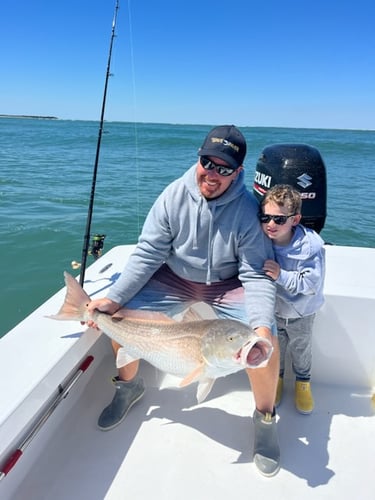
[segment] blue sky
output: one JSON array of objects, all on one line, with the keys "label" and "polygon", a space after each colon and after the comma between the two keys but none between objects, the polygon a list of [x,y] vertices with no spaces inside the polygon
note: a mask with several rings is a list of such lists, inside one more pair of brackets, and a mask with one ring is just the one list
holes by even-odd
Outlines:
[{"label": "blue sky", "polygon": [[[112,59],[105,118],[109,120],[147,122],[210,124],[233,123],[239,126],[260,126],[326,128],[375,129],[375,0],[231,0],[120,0]],[[115,0],[3,0],[0,11],[0,114],[52,115],[64,119],[99,119],[103,93]]]}]

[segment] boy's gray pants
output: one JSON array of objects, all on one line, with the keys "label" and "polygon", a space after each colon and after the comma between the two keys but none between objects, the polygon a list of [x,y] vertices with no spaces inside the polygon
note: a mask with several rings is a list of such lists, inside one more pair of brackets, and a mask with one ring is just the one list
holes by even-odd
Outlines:
[{"label": "boy's gray pants", "polygon": [[285,360],[287,349],[289,347],[292,363],[292,368],[297,380],[310,380],[311,375],[312,355],[312,330],[315,314],[299,318],[291,318],[287,319],[276,317],[279,343],[280,349],[280,376],[283,377],[285,370]]}]

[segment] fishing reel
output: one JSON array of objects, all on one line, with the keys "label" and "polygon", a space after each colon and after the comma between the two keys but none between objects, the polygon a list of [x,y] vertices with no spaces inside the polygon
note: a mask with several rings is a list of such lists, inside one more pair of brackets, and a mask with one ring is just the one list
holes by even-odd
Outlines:
[{"label": "fishing reel", "polygon": [[[96,261],[102,254],[102,250],[104,246],[104,240],[106,236],[107,235],[99,234],[94,234],[89,248],[87,254],[93,256]],[[81,267],[81,263],[74,260],[74,261],[71,262],[72,269],[78,269]]]},{"label": "fishing reel", "polygon": [[107,235],[99,234],[95,234],[92,239],[88,254],[93,256],[96,261],[102,254],[102,250],[104,246],[104,240],[106,236]]}]

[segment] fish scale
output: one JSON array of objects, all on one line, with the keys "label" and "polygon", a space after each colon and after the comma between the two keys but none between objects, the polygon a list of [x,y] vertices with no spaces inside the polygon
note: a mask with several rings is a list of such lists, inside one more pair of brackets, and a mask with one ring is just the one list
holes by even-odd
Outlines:
[{"label": "fish scale", "polygon": [[[195,323],[177,323],[163,325],[162,330],[150,322],[144,321],[140,323],[133,320],[123,319],[119,321],[113,319],[108,315],[100,313],[95,313],[92,319],[97,322],[99,328],[127,350],[134,359],[144,359],[163,371],[179,376],[184,376],[195,367],[204,362],[201,350],[202,337],[207,333],[203,329],[197,333]],[[198,322],[205,324],[206,320]]]}]

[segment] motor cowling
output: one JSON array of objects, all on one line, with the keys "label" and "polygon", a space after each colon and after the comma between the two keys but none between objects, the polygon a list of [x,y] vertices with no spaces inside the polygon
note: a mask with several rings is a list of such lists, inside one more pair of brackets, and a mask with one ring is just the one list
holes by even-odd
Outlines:
[{"label": "motor cowling", "polygon": [[254,194],[260,202],[267,190],[277,184],[288,184],[294,187],[301,193],[302,201],[302,218],[301,223],[307,227],[314,229],[318,233],[323,229],[326,216],[327,189],[325,164],[318,150],[314,147],[304,144],[274,144],[264,148],[257,162],[253,187]]}]

